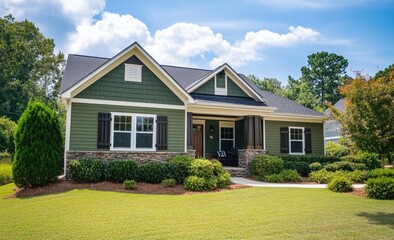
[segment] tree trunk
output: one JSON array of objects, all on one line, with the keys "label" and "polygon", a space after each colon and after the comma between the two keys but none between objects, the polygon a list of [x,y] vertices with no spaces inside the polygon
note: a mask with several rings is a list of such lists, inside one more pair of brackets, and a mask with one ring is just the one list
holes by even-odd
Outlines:
[{"label": "tree trunk", "polygon": [[385,165],[385,159],[383,153],[381,156],[380,154],[381,162],[381,168],[384,169]]}]

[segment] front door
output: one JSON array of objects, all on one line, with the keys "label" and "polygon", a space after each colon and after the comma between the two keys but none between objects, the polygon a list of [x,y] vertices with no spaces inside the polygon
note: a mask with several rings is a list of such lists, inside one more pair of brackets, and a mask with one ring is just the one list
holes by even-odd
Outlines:
[{"label": "front door", "polygon": [[196,150],[196,158],[200,158],[203,157],[203,125],[197,124],[193,124],[193,137],[192,141],[193,149]]}]

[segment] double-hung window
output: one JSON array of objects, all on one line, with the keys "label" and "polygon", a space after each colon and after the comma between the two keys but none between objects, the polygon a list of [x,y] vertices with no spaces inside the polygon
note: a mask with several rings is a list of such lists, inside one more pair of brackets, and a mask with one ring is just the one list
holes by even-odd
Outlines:
[{"label": "double-hung window", "polygon": [[302,127],[289,127],[289,140],[290,154],[304,154],[304,128]]},{"label": "double-hung window", "polygon": [[156,119],[156,115],[139,114],[123,113],[111,113],[113,121],[112,120],[111,150],[155,150],[155,124]]}]

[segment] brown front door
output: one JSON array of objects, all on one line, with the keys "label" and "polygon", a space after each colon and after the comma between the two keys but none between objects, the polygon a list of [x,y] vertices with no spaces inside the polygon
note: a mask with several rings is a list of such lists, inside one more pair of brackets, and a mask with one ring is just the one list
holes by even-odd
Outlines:
[{"label": "brown front door", "polygon": [[203,156],[203,125],[197,125],[193,124],[193,137],[192,141],[193,149],[196,150],[196,158],[204,157]]}]

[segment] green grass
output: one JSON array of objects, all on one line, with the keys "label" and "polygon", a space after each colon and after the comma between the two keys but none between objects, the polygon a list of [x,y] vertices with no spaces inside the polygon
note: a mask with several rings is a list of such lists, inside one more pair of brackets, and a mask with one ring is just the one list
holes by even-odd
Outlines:
[{"label": "green grass", "polygon": [[75,190],[65,193],[20,199],[2,199],[13,192],[14,184],[0,186],[0,239],[372,239],[391,239],[394,235],[394,201],[373,200],[345,194],[333,193],[326,189],[252,188],[216,193],[189,195],[145,195],[84,190]]},{"label": "green grass", "polygon": [[10,164],[6,164],[0,163],[0,185],[1,185],[12,182],[12,165]]}]

